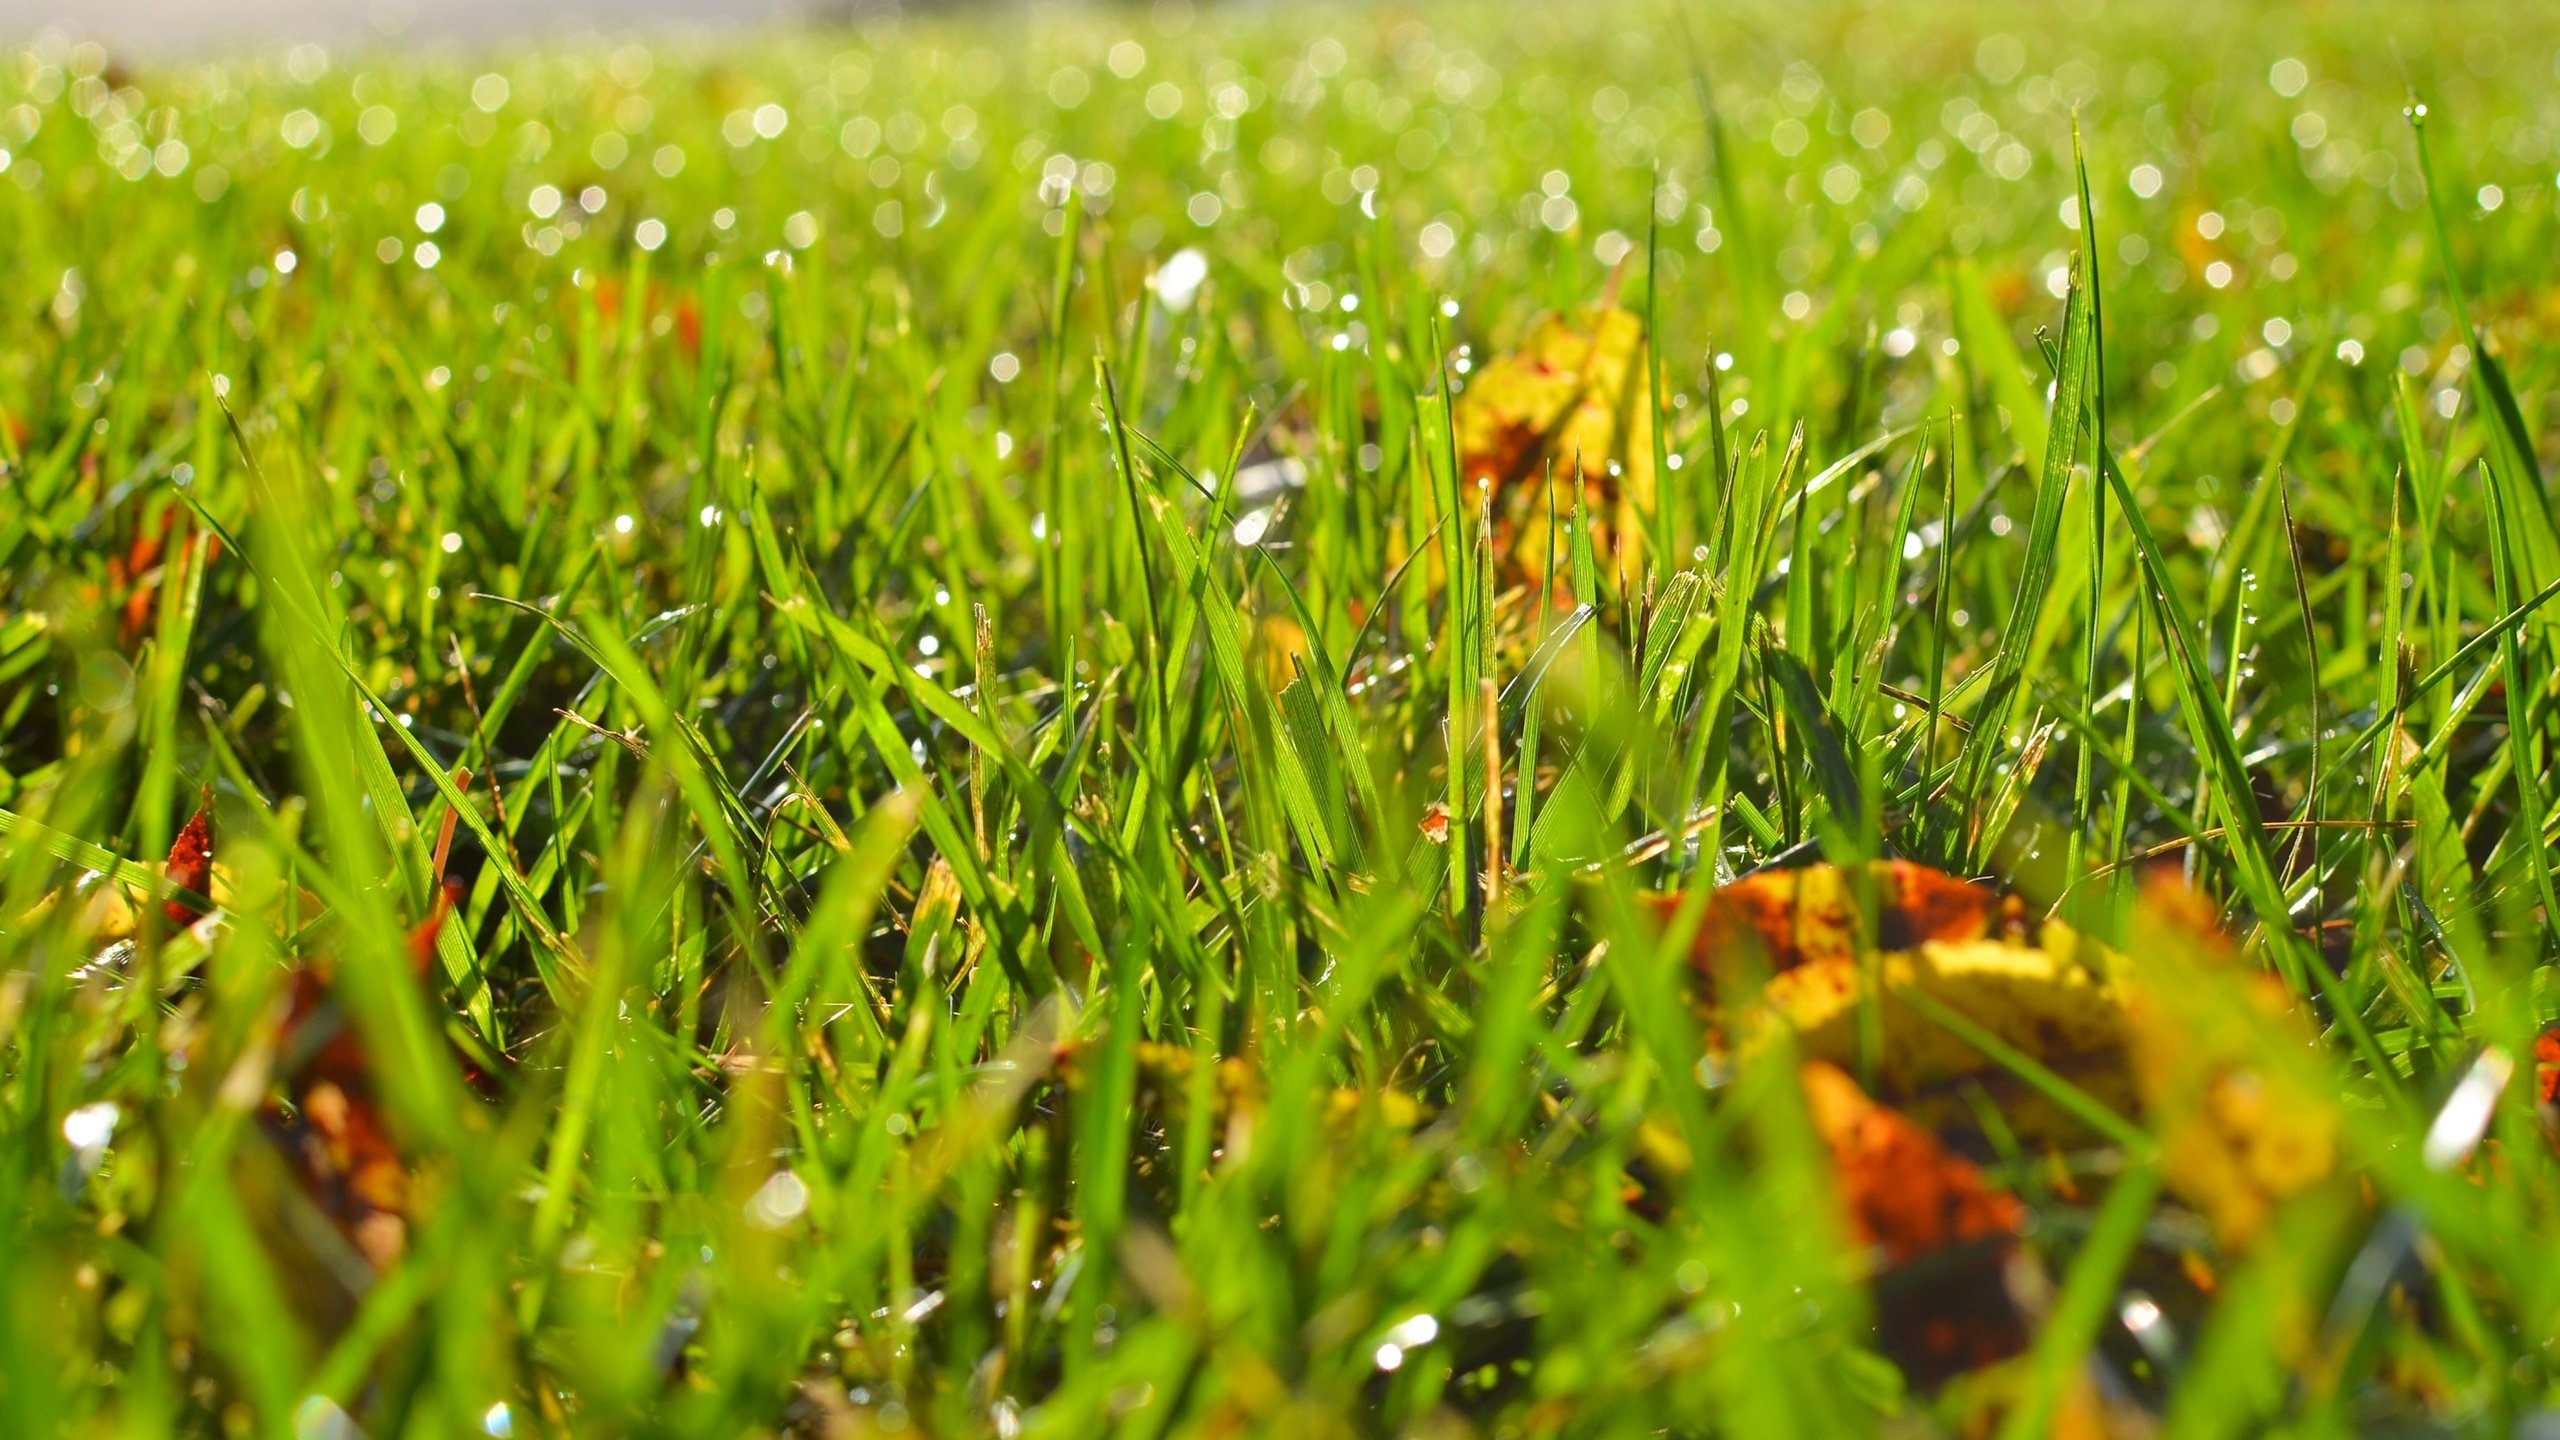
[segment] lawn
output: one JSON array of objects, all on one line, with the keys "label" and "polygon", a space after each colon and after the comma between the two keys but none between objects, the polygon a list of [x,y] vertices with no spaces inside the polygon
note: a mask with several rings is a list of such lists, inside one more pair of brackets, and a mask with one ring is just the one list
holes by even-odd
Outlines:
[{"label": "lawn", "polygon": [[132,58],[46,34],[0,56],[0,1435],[381,1437],[2515,1434],[2560,1424],[2560,1167],[2551,1138],[2560,714],[2560,531],[2553,514],[2560,12],[2522,4],[1943,4],[1223,6],[1168,1],[855,18],[837,29]]}]

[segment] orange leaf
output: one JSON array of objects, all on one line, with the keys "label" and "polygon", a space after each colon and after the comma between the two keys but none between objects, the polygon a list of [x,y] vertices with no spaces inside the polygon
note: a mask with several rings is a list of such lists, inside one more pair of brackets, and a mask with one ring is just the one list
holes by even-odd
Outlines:
[{"label": "orange leaf", "polygon": [[1802,1080],[1814,1126],[1830,1150],[1838,1175],[1852,1233],[1861,1243],[1880,1251],[1888,1266],[1899,1266],[1951,1244],[2014,1237],[2022,1227],[2025,1210],[2015,1198],[1987,1186],[1974,1166],[1906,1118],[1874,1102],[1846,1072],[1826,1062],[1813,1061],[1803,1067]]},{"label": "orange leaf", "polygon": [[2019,1200],[1986,1184],[1976,1167],[1904,1117],[1870,1099],[1845,1072],[1819,1060],[1802,1067],[1801,1079],[1813,1125],[1830,1152],[1850,1234],[1879,1258],[1876,1298],[1880,1345],[1923,1385],[2018,1354],[2025,1347],[2025,1325],[2010,1294],[2007,1272],[2026,1218]]},{"label": "orange leaf", "polygon": [[[1850,959],[1871,950],[1900,951],[1925,942],[1971,940],[2024,927],[2018,906],[1992,890],[1909,861],[1889,860],[1867,867],[1875,911],[1875,933],[1860,943],[1862,897],[1853,874],[1829,865],[1762,872],[1719,888],[1710,899],[1692,950],[1692,964],[1708,979],[1754,952],[1772,973],[1783,973],[1813,961]],[[1670,894],[1648,897],[1657,914],[1667,918],[1682,897]]]},{"label": "orange leaf", "polygon": [[430,972],[436,958],[441,929],[461,893],[462,887],[458,881],[447,879],[440,884],[429,915],[409,933],[407,940],[410,957],[417,973],[423,976]]},{"label": "orange leaf", "polygon": [[[205,787],[198,807],[176,838],[166,859],[165,874],[170,883],[199,895],[210,895],[214,845],[214,811],[210,787]],[[171,925],[184,927],[203,917],[203,912],[182,900],[172,899],[164,903],[164,914]]]}]

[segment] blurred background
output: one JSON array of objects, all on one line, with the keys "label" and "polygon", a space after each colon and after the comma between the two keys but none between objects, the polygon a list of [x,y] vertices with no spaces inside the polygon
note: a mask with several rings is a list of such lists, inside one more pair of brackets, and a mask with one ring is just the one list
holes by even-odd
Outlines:
[{"label": "blurred background", "polygon": [[597,27],[699,23],[730,25],[769,21],[822,10],[843,12],[842,0],[222,0],[0,0],[0,42],[25,37],[42,28],[57,27],[125,49],[145,51],[230,49],[275,39],[459,41]]}]

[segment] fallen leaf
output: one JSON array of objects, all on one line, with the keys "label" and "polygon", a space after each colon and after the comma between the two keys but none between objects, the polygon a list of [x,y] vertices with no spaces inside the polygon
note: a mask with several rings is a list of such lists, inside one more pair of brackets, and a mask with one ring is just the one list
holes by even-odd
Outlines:
[{"label": "fallen leaf", "polygon": [[1436,801],[1427,806],[1418,824],[1418,831],[1426,841],[1438,845],[1448,844],[1451,830],[1450,814],[1446,803]]},{"label": "fallen leaf", "polygon": [[[413,1168],[398,1146],[380,1108],[369,1052],[334,996],[329,976],[308,966],[293,973],[287,1008],[275,1036],[276,1080],[291,1103],[267,1111],[268,1132],[295,1162],[296,1178],[307,1195],[377,1271],[394,1263],[405,1251],[412,1216]],[[407,947],[415,972],[425,974],[434,959],[437,939],[456,892],[450,886],[440,891],[432,912],[408,935]]]},{"label": "fallen leaf", "polygon": [[[2024,932],[2023,913],[2016,903],[1988,887],[1961,880],[1925,866],[1898,859],[1871,864],[1862,872],[1872,893],[1860,894],[1860,873],[1829,865],[1765,871],[1718,888],[1707,903],[1691,953],[1692,965],[1710,982],[1736,963],[1756,960],[1773,973],[1783,973],[1815,961],[1848,960],[1870,950],[1901,951],[1926,941],[1960,941]],[[1675,893],[1647,897],[1656,916],[1667,921],[1682,899]],[[1875,908],[1872,928],[1861,919],[1870,900]]]},{"label": "fallen leaf", "polygon": [[2012,1292],[2011,1272],[2027,1213],[2018,1199],[1985,1183],[1978,1169],[1913,1122],[1874,1101],[1840,1068],[1817,1060],[1802,1066],[1801,1079],[1813,1126],[1829,1151],[1849,1233],[1873,1258],[1879,1345],[1915,1383],[1926,1385],[2012,1357],[2026,1348],[2026,1325]]},{"label": "fallen leaf", "polygon": [[[170,849],[164,869],[167,880],[181,889],[209,897],[212,887],[214,842],[214,813],[211,789],[208,785],[201,794],[198,807],[184,826]],[[164,903],[164,915],[171,924],[182,927],[193,923],[205,914],[183,899],[172,898]]]},{"label": "fallen leaf", "polygon": [[[2311,1030],[2280,981],[2241,965],[2210,904],[2173,879],[2146,886],[2129,955],[2120,958],[2052,921],[2027,934],[2021,913],[1981,890],[1913,866],[1884,865],[1866,873],[1874,893],[1876,939],[1865,940],[1855,874],[1827,866],[1752,878],[1714,896],[1693,959],[1720,1026],[1740,1044],[1764,1043],[1772,1026],[1783,1026],[1802,1055],[1870,1073],[1881,1096],[1925,1116],[1945,1134],[1967,1127],[1961,1085],[1980,1084],[2002,1103],[2004,1124],[2027,1140],[2085,1139],[2085,1123],[2020,1080],[1946,1020],[1947,1014],[2057,1073],[2104,1106],[2142,1114],[2158,1137],[2170,1190],[2200,1213],[2225,1249],[2246,1247],[2282,1203],[2335,1172],[2342,1119]],[[1754,956],[1772,972],[1755,998],[1718,1003]]]},{"label": "fallen leaf", "polygon": [[[674,292],[661,283],[651,282],[643,298],[641,319],[653,322],[670,321],[680,347],[688,357],[698,356],[701,346],[701,317],[699,301],[691,295]],[[620,281],[609,275],[599,277],[593,293],[597,316],[608,330],[620,326],[626,290]],[[573,324],[577,321],[573,306],[564,304]]]},{"label": "fallen leaf", "polygon": [[[1713,1029],[1741,1045],[1764,1043],[1782,1026],[1801,1055],[1850,1067],[1870,1077],[1888,1102],[1924,1111],[1948,1133],[1974,1128],[1956,1082],[1979,1083],[2002,1099],[2012,1132],[2036,1142],[2086,1139],[2088,1122],[2015,1078],[1993,1057],[1941,1021],[1949,1010],[2109,1104],[2132,1108],[2122,1049],[2122,999],[2110,976],[2112,959],[2059,923],[2031,926],[2014,896],[1897,859],[1854,870],[1825,865],[1760,873],[1719,889],[1708,900],[1690,957],[1697,998]],[[1649,903],[1666,920],[1682,897],[1663,894]]]},{"label": "fallen leaf", "polygon": [[1309,643],[1303,628],[1290,615],[1274,613],[1255,620],[1248,614],[1247,623],[1252,626],[1252,651],[1268,686],[1276,694],[1297,679],[1297,664],[1309,654]]},{"label": "fallen leaf", "polygon": [[1462,473],[1469,484],[1489,487],[1514,536],[1512,554],[1533,573],[1543,573],[1547,552],[1547,514],[1570,515],[1578,481],[1588,486],[1600,503],[1594,519],[1612,533],[1602,548],[1614,551],[1622,568],[1633,571],[1643,518],[1654,507],[1654,420],[1645,369],[1649,354],[1642,319],[1614,304],[1615,276],[1608,295],[1596,306],[1541,317],[1519,346],[1479,368],[1457,401],[1454,417]]},{"label": "fallen leaf", "polygon": [[[138,939],[154,886],[90,873],[45,896],[19,918],[20,924],[32,924],[58,912],[66,913],[76,942],[97,953]],[[231,877],[214,860],[214,813],[209,786],[195,811],[179,833],[159,871],[172,884],[221,906],[228,904]],[[177,897],[161,901],[161,914],[170,927],[184,930],[210,914]],[[150,866],[135,864],[128,869],[148,873]]]},{"label": "fallen leaf", "polygon": [[1928,1132],[1870,1098],[1843,1069],[1823,1061],[1811,1061],[1801,1068],[1809,1113],[1834,1162],[1854,1239],[1880,1253],[1886,1266],[1904,1265],[1949,1244],[2015,1236],[2023,1229],[2024,1207],[2013,1197],[1988,1187],[1970,1162],[1950,1152]]},{"label": "fallen leaf", "polygon": [[2269,973],[2244,968],[2204,902],[2175,877],[2147,881],[2137,907],[2128,976],[2129,1057],[2144,1107],[2162,1147],[2163,1172],[2172,1191],[2202,1214],[2225,1250],[2243,1247],[2265,1228],[2280,1205],[2335,1173],[2342,1122],[2336,1087],[2321,1067],[2315,1034],[2283,984]]},{"label": "fallen leaf", "polygon": [[1993,939],[1924,943],[1910,951],[1881,954],[1872,969],[1858,959],[1827,959],[1772,977],[1755,1012],[1787,1024],[1804,1054],[1842,1064],[1858,1064],[1865,1006],[1877,1004],[1875,1073],[1884,1093],[1896,1097],[1915,1096],[1966,1078],[2002,1070],[1999,1063],[1910,999],[1915,997],[1962,1016],[1987,1033],[2050,1068],[2069,1074],[2122,1068],[2125,1011],[2121,991],[2099,970],[2083,961],[2077,937],[2063,925],[2048,924],[2038,945]]}]

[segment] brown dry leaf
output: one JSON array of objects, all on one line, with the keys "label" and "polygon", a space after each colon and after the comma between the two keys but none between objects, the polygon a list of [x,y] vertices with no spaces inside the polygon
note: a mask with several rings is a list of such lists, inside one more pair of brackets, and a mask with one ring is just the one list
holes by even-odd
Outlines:
[{"label": "brown dry leaf", "polygon": [[1877,1258],[1876,1297],[1880,1346],[1917,1382],[1925,1385],[2017,1355],[2026,1347],[2027,1327],[2012,1294],[2009,1274],[2027,1213],[2016,1198],[1989,1186],[1970,1162],[1946,1149],[1930,1132],[1875,1102],[1843,1070],[1818,1060],[1802,1067],[1801,1078],[1812,1124],[1829,1150],[1850,1235]]},{"label": "brown dry leaf", "polygon": [[[395,1141],[380,1108],[370,1055],[334,996],[329,977],[311,968],[294,971],[286,1010],[272,1047],[280,1062],[277,1078],[292,1107],[271,1107],[264,1118],[269,1133],[292,1160],[301,1189],[377,1271],[388,1267],[404,1254],[413,1205],[413,1169]],[[451,886],[440,893],[432,912],[408,937],[413,970],[423,976],[433,964],[438,936],[456,890]]]},{"label": "brown dry leaf", "polygon": [[1646,379],[1647,349],[1642,319],[1614,304],[1615,279],[1599,305],[1542,317],[1519,346],[1481,366],[1458,399],[1454,419],[1464,479],[1491,487],[1499,514],[1511,524],[1513,558],[1536,574],[1546,566],[1548,501],[1558,517],[1571,514],[1577,479],[1591,488],[1595,521],[1609,532],[1602,547],[1632,573],[1644,517],[1655,504],[1653,417]]},{"label": "brown dry leaf", "polygon": [[[373,1057],[337,995],[335,967],[324,957],[293,969],[280,1013],[257,1049],[272,1065],[259,1086],[267,1095],[260,1126],[287,1161],[293,1182],[315,1209],[374,1271],[386,1270],[404,1255],[420,1202],[418,1167],[401,1146],[383,1110]],[[411,977],[422,982],[434,972],[443,928],[464,890],[447,872],[459,815],[446,812],[433,849],[434,898],[429,913],[406,936]],[[474,1087],[485,1087],[491,1077],[458,1051],[453,1057],[460,1073]],[[457,787],[469,791],[470,770],[454,771]]]},{"label": "brown dry leaf", "polygon": [[2335,1087],[2320,1065],[2316,1037],[2281,982],[2270,974],[2243,969],[2201,898],[2173,877],[2148,881],[2137,908],[2133,964],[2128,965],[2129,1056],[2146,1111],[2162,1145],[2163,1172],[2171,1189],[2203,1215],[2224,1249],[2239,1249],[2259,1233],[2283,1202],[2317,1185],[2336,1170],[2342,1117]]}]

